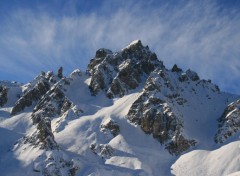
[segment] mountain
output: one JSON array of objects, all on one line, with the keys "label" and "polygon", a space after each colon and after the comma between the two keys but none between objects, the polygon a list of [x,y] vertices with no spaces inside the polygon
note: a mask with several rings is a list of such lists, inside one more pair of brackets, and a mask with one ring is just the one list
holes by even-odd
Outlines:
[{"label": "mountain", "polygon": [[141,176],[178,175],[238,175],[240,170],[239,160],[240,108],[240,96],[222,92],[217,85],[208,80],[201,79],[195,71],[189,69],[185,71],[175,65],[170,69],[166,68],[162,61],[158,60],[157,55],[150,50],[148,46],[143,46],[141,40],[136,40],[118,52],[113,52],[108,49],[102,48],[96,51],[95,57],[91,59],[86,71],[75,70],[68,76],[63,76],[61,67],[57,74],[50,71],[41,73],[27,84],[5,81],[0,81],[0,169],[3,176],[59,176],[132,175]]}]

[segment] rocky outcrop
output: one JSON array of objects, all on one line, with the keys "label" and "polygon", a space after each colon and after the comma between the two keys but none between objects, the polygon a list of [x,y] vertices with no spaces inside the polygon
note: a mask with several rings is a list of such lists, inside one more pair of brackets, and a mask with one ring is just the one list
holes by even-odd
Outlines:
[{"label": "rocky outcrop", "polygon": [[58,146],[55,140],[54,141],[54,136],[52,132],[51,125],[51,120],[48,118],[42,118],[36,125],[36,129],[32,135],[24,137],[24,143],[29,143],[32,145],[41,149],[47,150],[51,150],[58,149]]},{"label": "rocky outcrop", "polygon": [[166,149],[168,150],[170,154],[180,155],[181,154],[187,150],[191,147],[196,145],[197,142],[194,140],[186,139],[186,137],[184,137],[181,133],[180,135],[180,131],[173,137],[171,142],[166,145]]},{"label": "rocky outcrop", "polygon": [[114,151],[114,149],[108,144],[92,144],[91,143],[90,148],[92,151],[94,153],[99,156],[103,159],[110,158],[112,155],[113,157]]},{"label": "rocky outcrop", "polygon": [[109,98],[117,96],[123,97],[129,90],[134,89],[139,86],[142,81],[145,81],[147,76],[156,68],[163,67],[163,63],[157,59],[156,54],[151,52],[147,46],[145,48],[142,44],[140,40],[136,40],[128,46],[119,52],[114,53],[109,50],[105,49],[101,49],[96,52],[96,56],[90,62],[87,69],[91,76],[90,89],[93,95],[97,95],[98,91],[104,90]]},{"label": "rocky outcrop", "polygon": [[183,122],[174,114],[172,110],[167,103],[159,98],[150,96],[146,93],[145,93],[137,99],[132,106],[129,111],[127,117],[130,122],[139,125],[143,131],[147,134],[152,134],[154,138],[155,138],[162,144],[164,144],[166,149],[172,154],[178,155],[187,150],[192,146],[194,146],[196,142],[193,140],[186,139],[182,134]]},{"label": "rocky outcrop", "polygon": [[197,81],[201,79],[200,78],[197,73],[189,69],[186,71],[186,75],[193,81]]},{"label": "rocky outcrop", "polygon": [[23,93],[23,95],[15,104],[15,105],[12,110],[11,114],[14,115],[22,111],[27,107],[29,107],[38,102],[45,93],[49,90],[52,85],[56,83],[59,79],[56,75],[53,74],[53,72],[46,72],[48,73],[43,72],[31,82],[24,86],[23,86],[25,89]]},{"label": "rocky outcrop", "polygon": [[[57,149],[58,147],[57,143],[55,142],[53,133],[51,127],[51,120],[56,117],[60,116],[70,109],[73,105],[68,99],[65,95],[62,89],[61,84],[64,84],[69,81],[63,79],[56,84],[55,84],[46,92],[41,96],[36,105],[31,116],[32,118],[33,124],[37,126],[36,132],[31,136],[27,137],[27,141],[32,144],[35,145],[41,146],[42,149],[50,150]],[[37,89],[32,89],[35,90]]]},{"label": "rocky outcrop", "polygon": [[7,98],[8,91],[7,87],[3,86],[0,85],[0,107],[4,106],[7,102],[8,100],[8,96]]},{"label": "rocky outcrop", "polygon": [[58,70],[58,77],[61,78],[63,77],[63,68],[61,66]]},{"label": "rocky outcrop", "polygon": [[53,151],[48,151],[46,154],[39,157],[34,161],[32,163],[33,172],[36,172],[31,175],[51,176],[76,176],[79,169],[80,169],[80,165],[79,164],[75,159],[68,157],[66,153],[60,150],[51,150]]},{"label": "rocky outcrop", "polygon": [[224,111],[222,115],[218,120],[218,130],[216,135],[215,136],[215,142],[218,143],[222,143],[235,134],[240,131],[240,100],[238,100],[228,105],[226,109]]},{"label": "rocky outcrop", "polygon": [[173,72],[182,72],[182,70],[183,69],[179,68],[175,63],[171,70]]},{"label": "rocky outcrop", "polygon": [[51,90],[46,94],[45,94],[36,106],[34,110],[33,109],[32,118],[33,124],[37,127],[35,132],[30,136],[26,137],[25,141],[35,146],[40,146],[41,149],[49,150],[58,149],[58,146],[54,139],[54,137],[51,126],[51,119],[63,113],[69,109],[72,105],[72,103],[67,99],[59,88],[55,88]]},{"label": "rocky outcrop", "polygon": [[180,82],[176,83],[177,78],[178,74],[175,75],[176,78],[172,77],[171,78],[167,75],[171,73],[167,70],[156,69],[149,77],[145,85],[143,93],[133,104],[130,109],[127,115],[127,119],[132,123],[139,125],[143,131],[147,134],[151,134],[162,144],[164,144],[166,149],[172,154],[178,155],[187,150],[192,146],[194,146],[196,142],[190,139],[186,139],[182,133],[184,125],[180,117],[172,110],[171,105],[175,103],[182,106],[188,101],[180,96],[179,86]]},{"label": "rocky outcrop", "polygon": [[68,99],[63,92],[58,86],[57,86],[53,88],[45,94],[35,107],[32,114],[32,118],[34,123],[37,123],[41,121],[41,119],[45,118],[46,117],[51,118],[51,119],[62,114],[71,108],[73,104]]},{"label": "rocky outcrop", "polygon": [[180,76],[179,77],[179,81],[183,82],[186,81],[190,80],[191,81],[196,81],[200,80],[200,79],[197,73],[189,69],[185,72],[182,72]]},{"label": "rocky outcrop", "polygon": [[110,119],[106,121],[100,125],[100,131],[106,133],[110,132],[114,137],[118,135],[120,131],[120,129],[119,125],[115,122],[112,120]]},{"label": "rocky outcrop", "polygon": [[187,139],[184,134],[184,115],[183,111],[187,111],[189,106],[193,103],[193,99],[198,99],[199,96],[203,97],[204,101],[199,104],[210,100],[212,96],[218,96],[219,92],[219,88],[215,85],[208,81],[200,79],[196,72],[189,69],[185,72],[176,66],[175,64],[171,70],[164,68],[157,68],[151,73],[146,82],[142,93],[132,105],[127,115],[127,119],[132,123],[138,124],[146,134],[150,134],[160,142],[172,154],[178,155],[187,150],[196,144],[195,139]]},{"label": "rocky outcrop", "polygon": [[59,78],[59,76],[53,74],[53,72],[43,72],[31,82],[23,86],[23,96],[19,99],[15,105],[12,110],[12,115],[13,115],[21,111],[25,108],[29,106],[34,106],[33,113],[32,111],[31,118],[35,126],[36,124],[36,130],[30,136],[26,136],[24,140],[25,142],[35,146],[40,146],[41,149],[49,150],[58,149],[58,146],[54,139],[53,130],[52,132],[51,123],[53,118],[57,118],[61,119],[57,121],[57,126],[55,127],[55,131],[60,131],[64,126],[68,118],[78,118],[83,111],[76,106],[66,97],[65,92],[72,81],[83,74],[79,70],[75,70],[70,76],[70,78]]},{"label": "rocky outcrop", "polygon": [[40,80],[32,89],[23,95],[15,104],[15,105],[12,110],[11,114],[14,115],[22,111],[27,107],[31,106],[34,103],[32,102],[37,102],[49,89],[50,88],[49,84],[45,81],[44,80]]}]

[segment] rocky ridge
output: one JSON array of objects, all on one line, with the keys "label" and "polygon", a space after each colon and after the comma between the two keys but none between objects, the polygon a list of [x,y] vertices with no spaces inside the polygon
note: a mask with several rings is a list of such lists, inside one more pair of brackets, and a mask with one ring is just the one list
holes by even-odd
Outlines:
[{"label": "rocky ridge", "polygon": [[38,76],[33,80],[34,81],[27,83],[29,84],[24,85],[23,90],[23,94],[15,104],[12,110],[11,114],[14,115],[22,111],[27,107],[29,107],[37,103],[46,92],[50,89],[52,85],[56,83],[59,79],[56,75],[53,74],[53,72],[46,72],[48,73],[43,72]]},{"label": "rocky ridge", "polygon": [[99,49],[96,53],[95,57],[90,62],[87,69],[91,77],[91,81],[89,86],[91,91],[93,95],[97,95],[100,90],[106,91],[107,97],[112,98],[117,96],[121,97],[125,95],[128,91],[134,89],[138,87],[140,83],[144,82],[148,76],[155,68],[159,67],[163,67],[163,63],[157,59],[156,54],[151,52],[148,47],[149,46],[144,47],[139,39],[131,43],[130,45],[118,52],[114,53],[112,51],[105,49]]},{"label": "rocky ridge", "polygon": [[[218,87],[204,80],[200,80],[199,76],[194,72],[190,70],[184,72],[179,68],[175,64],[171,71],[164,68],[154,70],[150,75],[145,84],[142,95],[134,102],[128,113],[127,118],[130,122],[134,123],[140,126],[145,133],[154,135],[152,136],[161,142],[159,143],[165,144],[165,148],[172,154],[178,155],[187,150],[192,146],[196,145],[196,141],[193,139],[187,139],[182,132],[184,128],[183,114],[179,111],[179,107],[183,107],[188,104],[188,96],[184,96],[186,92],[192,96],[195,96],[196,92],[196,86],[201,85],[207,87],[211,87],[211,92],[218,94],[219,92]],[[186,91],[191,90],[188,92]]]},{"label": "rocky ridge", "polygon": [[238,132],[240,131],[240,100],[236,100],[238,101],[233,102],[227,106],[222,115],[219,119],[218,122],[218,131],[215,137],[215,141],[218,143],[222,143],[232,136],[233,136]]}]

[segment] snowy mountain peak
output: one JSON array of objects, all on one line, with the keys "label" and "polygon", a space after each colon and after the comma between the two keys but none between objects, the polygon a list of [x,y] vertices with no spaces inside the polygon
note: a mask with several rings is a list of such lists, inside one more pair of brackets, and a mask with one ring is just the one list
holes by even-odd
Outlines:
[{"label": "snowy mountain peak", "polygon": [[137,39],[139,40],[135,40],[130,43],[127,47],[130,47],[134,45],[139,45],[143,47],[141,41],[142,40]]},{"label": "snowy mountain peak", "polygon": [[137,88],[140,84],[145,81],[148,76],[155,68],[160,67],[160,68],[164,67],[162,62],[158,60],[156,54],[151,52],[147,47],[142,47],[141,41],[138,41],[131,44],[127,47],[118,52],[113,53],[109,50],[103,49],[98,50],[95,57],[90,62],[87,69],[91,76],[90,88],[93,94],[93,95],[97,95],[100,90],[105,91],[108,97],[111,98],[118,96],[122,97],[130,90]]},{"label": "snowy mountain peak", "polygon": [[[141,40],[136,40],[120,51],[115,52],[102,48],[96,51],[95,57],[91,59],[86,72],[77,69],[67,76],[62,75],[62,68],[60,67],[57,74],[51,72],[42,72],[30,82],[24,85],[0,81],[0,169],[3,176],[13,175],[24,176],[70,176],[109,175],[140,175],[157,176],[174,174],[179,175],[227,175],[240,170],[238,157],[239,153],[239,144],[238,139],[240,131],[239,125],[240,109],[240,96],[222,92],[218,87],[209,80],[202,80],[197,73],[189,69],[185,71],[175,64],[171,69],[167,69],[154,53],[147,46],[143,46]],[[224,168],[218,169],[223,164]]]},{"label": "snowy mountain peak", "polygon": [[143,50],[144,49],[148,50],[149,49],[147,45],[145,48],[142,44],[141,40],[135,40],[133,41],[129,44],[129,45],[122,49],[122,51],[127,49],[130,50],[134,51],[135,49],[135,51],[138,50]]}]

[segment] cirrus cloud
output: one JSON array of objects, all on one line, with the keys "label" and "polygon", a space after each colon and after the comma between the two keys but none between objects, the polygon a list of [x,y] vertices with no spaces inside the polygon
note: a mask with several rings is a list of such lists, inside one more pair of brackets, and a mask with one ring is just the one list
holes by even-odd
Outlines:
[{"label": "cirrus cloud", "polygon": [[[240,93],[239,73],[240,61],[240,48],[239,44],[240,38],[240,13],[235,8],[229,9],[225,9],[216,1],[205,0],[203,1],[188,1],[182,0],[174,4],[174,1],[138,1],[138,5],[133,1],[123,2],[107,1],[103,1],[95,11],[83,12],[71,14],[62,14],[56,17],[43,8],[39,11],[35,12],[29,8],[19,8],[15,11],[2,23],[0,31],[0,61],[2,64],[0,72],[0,79],[11,79],[15,78],[24,82],[28,81],[42,70],[56,70],[60,66],[64,67],[65,73],[69,73],[76,68],[85,69],[89,61],[94,55],[97,49],[103,47],[116,51],[121,49],[133,40],[137,39],[141,39],[143,44],[148,45],[169,68],[176,63],[181,67],[185,69],[190,68],[198,72],[201,77],[207,79],[211,79],[216,83],[225,91],[229,91],[233,93]],[[71,3],[69,9],[73,10],[76,3]]]}]

